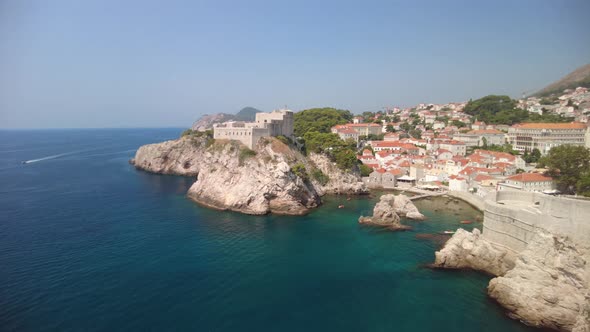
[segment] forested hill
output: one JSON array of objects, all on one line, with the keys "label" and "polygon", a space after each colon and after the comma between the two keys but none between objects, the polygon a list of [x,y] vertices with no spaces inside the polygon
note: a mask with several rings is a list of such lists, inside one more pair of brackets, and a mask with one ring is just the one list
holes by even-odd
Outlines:
[{"label": "forested hill", "polygon": [[464,108],[464,112],[473,116],[479,121],[483,121],[489,124],[503,124],[510,125],[523,122],[569,122],[574,120],[571,118],[563,117],[554,113],[545,112],[541,115],[517,108],[517,101],[503,95],[491,95],[475,100],[470,100]]},{"label": "forested hill", "polygon": [[234,120],[237,121],[246,121],[250,122],[255,121],[256,113],[258,113],[262,112],[262,111],[252,107],[246,107],[242,109],[235,115]]},{"label": "forested hill", "polygon": [[308,132],[329,133],[332,126],[339,124],[344,124],[352,121],[353,115],[350,111],[332,108],[314,108],[305,110],[295,113],[294,118],[294,132],[295,136],[302,137]]}]

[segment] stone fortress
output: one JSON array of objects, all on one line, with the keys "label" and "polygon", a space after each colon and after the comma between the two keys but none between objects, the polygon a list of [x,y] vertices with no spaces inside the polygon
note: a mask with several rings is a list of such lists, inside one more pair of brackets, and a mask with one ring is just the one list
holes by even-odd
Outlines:
[{"label": "stone fortress", "polygon": [[213,129],[214,135],[214,139],[223,139],[236,140],[241,142],[252,150],[256,145],[259,139],[263,137],[274,136],[284,136],[290,138],[293,136],[294,121],[294,113],[290,110],[283,109],[279,110],[275,110],[269,113],[256,113],[255,122],[231,121],[214,125]]}]

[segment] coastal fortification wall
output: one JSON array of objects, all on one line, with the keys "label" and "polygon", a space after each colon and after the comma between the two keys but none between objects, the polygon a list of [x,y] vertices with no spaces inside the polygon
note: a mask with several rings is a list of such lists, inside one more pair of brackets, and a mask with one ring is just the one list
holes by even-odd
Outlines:
[{"label": "coastal fortification wall", "polygon": [[462,200],[468,203],[474,207],[483,212],[485,208],[484,199],[471,193],[458,191],[449,191],[447,194],[452,197],[454,197]]},{"label": "coastal fortification wall", "polygon": [[536,230],[541,229],[551,233],[567,236],[577,243],[586,245],[590,244],[590,201],[559,197],[554,197],[538,193],[517,191],[500,191],[485,200],[483,231],[483,237],[489,241],[517,252],[523,251],[533,237]]}]

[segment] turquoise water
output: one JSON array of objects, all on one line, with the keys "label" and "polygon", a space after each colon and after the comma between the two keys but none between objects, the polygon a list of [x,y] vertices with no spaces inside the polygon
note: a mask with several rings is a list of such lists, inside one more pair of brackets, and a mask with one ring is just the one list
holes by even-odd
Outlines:
[{"label": "turquoise water", "polygon": [[[428,240],[417,239],[415,235],[457,228],[459,220],[476,218],[481,215],[466,205],[451,203],[445,209],[446,201],[423,201],[417,204],[429,219],[423,222],[405,221],[415,227],[413,231],[395,232],[357,225],[359,214],[369,214],[377,198],[356,198],[348,201],[343,197],[328,198],[322,207],[303,217],[268,216],[258,217],[204,209],[187,200],[184,193],[193,180],[179,177],[155,175],[137,171],[126,162],[140,145],[176,137],[181,129],[0,131],[0,331],[145,331],[149,330],[250,331],[526,331],[530,329],[506,317],[500,308],[486,297],[485,290],[489,277],[474,272],[429,270],[422,265],[432,262],[437,244]],[[20,164],[26,160],[37,160],[28,164]]]}]

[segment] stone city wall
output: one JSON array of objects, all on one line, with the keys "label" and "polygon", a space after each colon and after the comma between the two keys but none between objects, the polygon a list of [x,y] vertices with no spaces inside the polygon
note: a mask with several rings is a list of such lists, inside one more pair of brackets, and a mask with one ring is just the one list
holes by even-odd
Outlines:
[{"label": "stone city wall", "polygon": [[569,236],[574,242],[586,245],[590,245],[590,201],[559,197],[555,197],[537,193],[517,191],[498,191],[493,197],[486,199],[485,204],[483,230],[483,237],[489,241],[519,252],[523,250],[531,240],[536,229],[542,229],[554,234]]}]

